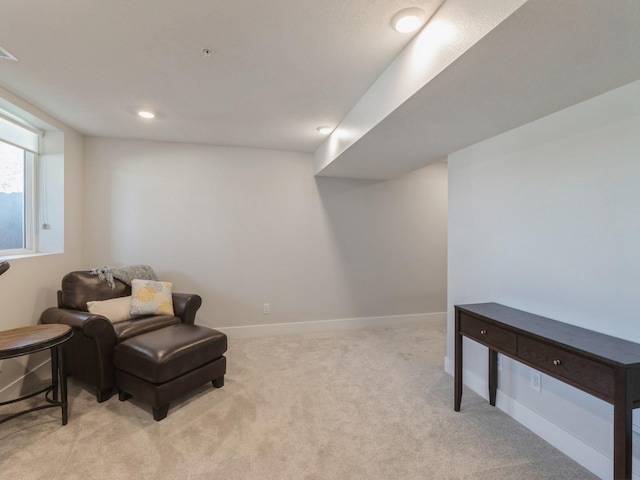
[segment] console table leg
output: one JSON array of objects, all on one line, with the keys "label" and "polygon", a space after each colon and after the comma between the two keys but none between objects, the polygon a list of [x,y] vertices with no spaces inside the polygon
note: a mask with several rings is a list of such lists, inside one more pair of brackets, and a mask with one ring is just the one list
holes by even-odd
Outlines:
[{"label": "console table leg", "polygon": [[632,376],[630,370],[621,367],[616,369],[615,375],[616,379],[615,386],[614,413],[614,480],[628,479],[632,479],[632,412],[633,408],[632,395]]},{"label": "console table leg", "polygon": [[488,368],[489,396],[489,401],[491,406],[496,406],[496,398],[498,378],[497,361],[497,357],[498,353],[494,349],[489,349],[489,364]]},{"label": "console table leg", "polygon": [[458,312],[456,312],[454,338],[454,411],[460,411],[462,392],[463,381],[462,380],[462,363],[463,359],[462,350],[462,343],[463,339],[460,333],[460,321]]}]

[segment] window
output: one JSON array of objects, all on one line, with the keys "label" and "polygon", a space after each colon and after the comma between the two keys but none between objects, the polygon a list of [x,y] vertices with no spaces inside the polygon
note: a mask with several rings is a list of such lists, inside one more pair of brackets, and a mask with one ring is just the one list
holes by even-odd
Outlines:
[{"label": "window", "polygon": [[34,238],[34,221],[36,217],[34,196],[35,186],[35,166],[39,136],[37,130],[25,125],[0,112],[0,254],[7,255],[29,253],[35,251]]}]

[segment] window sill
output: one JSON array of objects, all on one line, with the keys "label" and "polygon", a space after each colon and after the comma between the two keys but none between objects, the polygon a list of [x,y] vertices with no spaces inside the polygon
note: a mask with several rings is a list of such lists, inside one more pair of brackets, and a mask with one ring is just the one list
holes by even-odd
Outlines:
[{"label": "window sill", "polygon": [[3,255],[0,252],[0,261],[6,261],[27,258],[40,257],[54,255],[62,254],[64,252],[30,252],[30,253]]}]

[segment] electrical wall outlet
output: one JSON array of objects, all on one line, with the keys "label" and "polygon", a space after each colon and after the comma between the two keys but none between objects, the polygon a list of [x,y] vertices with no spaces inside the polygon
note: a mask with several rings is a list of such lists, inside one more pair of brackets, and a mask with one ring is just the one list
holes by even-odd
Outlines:
[{"label": "electrical wall outlet", "polygon": [[270,314],[270,304],[266,303],[264,304],[263,305],[263,314],[266,315]]},{"label": "electrical wall outlet", "polygon": [[541,392],[541,374],[535,370],[531,370],[530,373],[530,386],[531,388],[539,393]]}]

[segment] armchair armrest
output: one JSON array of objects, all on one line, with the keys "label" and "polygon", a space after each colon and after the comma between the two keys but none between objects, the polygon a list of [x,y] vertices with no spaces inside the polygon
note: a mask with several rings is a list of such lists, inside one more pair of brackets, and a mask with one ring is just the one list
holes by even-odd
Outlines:
[{"label": "armchair armrest", "polygon": [[173,293],[172,296],[173,300],[174,314],[182,319],[183,324],[194,324],[196,312],[200,307],[202,303],[202,299],[198,294]]},{"label": "armchair armrest", "polygon": [[40,322],[44,324],[65,324],[70,326],[75,330],[81,331],[83,335],[90,337],[104,348],[111,346],[112,349],[116,343],[116,334],[110,321],[103,316],[76,310],[69,310],[56,307],[52,307],[45,310],[40,317]]}]

